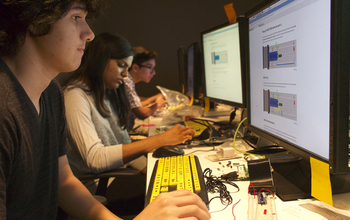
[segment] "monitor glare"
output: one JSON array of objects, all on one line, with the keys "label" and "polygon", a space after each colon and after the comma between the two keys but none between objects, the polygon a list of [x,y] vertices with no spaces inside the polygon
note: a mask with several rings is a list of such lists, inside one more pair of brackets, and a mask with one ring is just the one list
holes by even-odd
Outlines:
[{"label": "monitor glare", "polygon": [[245,97],[246,95],[245,88],[246,56],[246,24],[246,18],[239,17],[236,23],[225,23],[212,28],[205,31],[201,32],[204,74],[205,90],[205,96],[209,98],[210,101],[232,105],[236,107],[245,107]]},{"label": "monitor glare", "polygon": [[349,92],[349,46],[350,39],[348,19],[350,12],[344,9],[349,7],[349,1],[327,0],[282,0],[278,1],[266,1],[246,14],[249,21],[249,97],[248,129],[299,155],[309,163],[311,157],[329,164],[331,174],[348,174],[348,144]]},{"label": "monitor glare", "polygon": [[201,57],[198,43],[194,41],[187,49],[187,94],[188,96],[192,96],[195,100],[199,98],[202,74],[201,69]]},{"label": "monitor glare", "polygon": [[178,60],[179,79],[179,83],[180,83],[183,95],[184,93],[185,95],[187,91],[185,91],[185,90],[187,86],[187,80],[186,82],[187,76],[187,49],[186,51],[185,47],[181,46],[178,50],[177,52]]}]

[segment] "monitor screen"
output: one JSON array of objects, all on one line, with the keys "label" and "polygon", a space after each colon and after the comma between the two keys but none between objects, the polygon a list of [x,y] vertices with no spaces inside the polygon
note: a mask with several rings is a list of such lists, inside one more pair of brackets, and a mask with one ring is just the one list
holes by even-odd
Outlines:
[{"label": "monitor screen", "polygon": [[253,10],[246,15],[249,20],[249,99],[248,128],[258,134],[265,137],[308,160],[312,157],[330,164],[330,171],[334,173],[341,172],[347,172],[348,160],[348,143],[349,91],[349,49],[348,44],[349,40],[348,27],[342,27],[350,14],[345,10],[341,11],[344,4],[350,4],[346,1],[316,0],[282,0],[278,1],[270,1],[261,7]]},{"label": "monitor screen", "polygon": [[200,90],[202,77],[201,78],[202,73],[201,69],[201,56],[198,43],[194,41],[187,49],[187,94],[188,96],[192,96],[194,99],[198,99],[200,94]]},{"label": "monitor screen", "polygon": [[204,72],[205,90],[205,96],[208,97],[211,101],[221,103],[233,105],[237,107],[245,107],[245,81],[245,73],[246,61],[245,57],[246,46],[244,45],[246,36],[245,30],[246,24],[246,18],[239,18],[236,23],[225,23],[202,32],[201,34]]}]

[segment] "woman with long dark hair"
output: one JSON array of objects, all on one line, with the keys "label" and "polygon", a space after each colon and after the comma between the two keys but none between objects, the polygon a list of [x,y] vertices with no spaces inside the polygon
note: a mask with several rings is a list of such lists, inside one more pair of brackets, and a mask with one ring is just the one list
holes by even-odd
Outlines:
[{"label": "woman with long dark hair", "polygon": [[[186,140],[191,139],[194,133],[192,129],[177,125],[165,132],[136,142],[132,142],[127,132],[126,128],[131,111],[124,87],[123,78],[127,76],[127,70],[131,66],[134,54],[131,45],[126,39],[119,35],[114,35],[107,33],[103,33],[98,36],[87,46],[80,66],[71,77],[64,85],[65,93],[65,101],[68,130],[68,139],[72,149],[68,156],[71,168],[77,177],[85,173],[99,173],[110,170],[117,167],[121,167],[127,164],[146,173],[146,159],[143,155],[151,150],[158,148],[165,145],[173,145],[181,143]],[[90,181],[84,183],[91,192],[94,193],[96,183]]]}]

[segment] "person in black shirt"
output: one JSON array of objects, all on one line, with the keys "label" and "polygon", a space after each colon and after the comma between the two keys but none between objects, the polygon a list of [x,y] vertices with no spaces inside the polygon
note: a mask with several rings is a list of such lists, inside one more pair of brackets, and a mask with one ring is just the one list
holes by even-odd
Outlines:
[{"label": "person in black shirt", "polygon": [[[31,0],[11,1],[0,1],[0,156],[0,219],[55,219],[58,205],[70,215],[80,219],[119,219],[94,198],[89,192],[71,172],[66,155],[69,150],[66,139],[66,126],[62,91],[57,81],[53,80],[58,73],[73,71],[79,67],[86,43],[94,39],[94,34],[88,25],[85,19],[89,16],[99,12],[103,4],[102,0],[50,0],[35,1]],[[187,190],[159,195],[136,219],[150,219],[174,217],[194,217],[198,219],[209,219],[210,215],[206,207],[199,197]]]}]

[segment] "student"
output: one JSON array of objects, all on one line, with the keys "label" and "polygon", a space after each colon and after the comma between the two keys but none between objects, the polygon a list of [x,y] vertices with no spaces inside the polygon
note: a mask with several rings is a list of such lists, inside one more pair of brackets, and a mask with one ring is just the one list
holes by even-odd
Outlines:
[{"label": "student", "polygon": [[[163,108],[165,105],[164,97],[161,92],[151,97],[143,97],[138,95],[135,88],[135,84],[142,81],[142,82],[149,83],[150,81],[156,73],[155,69],[157,53],[153,50],[145,48],[141,46],[133,47],[135,55],[133,61],[128,73],[127,77],[125,80],[126,88],[129,101],[131,105],[132,111],[132,116],[128,130],[130,130],[134,127],[135,119],[139,119],[143,120],[147,118],[153,114],[159,109]],[[145,133],[141,131],[137,133]]]},{"label": "student", "polygon": [[[94,35],[85,20],[87,14],[99,11],[102,1],[93,0],[69,1],[60,0],[44,1],[23,0],[21,1],[1,1],[0,6],[0,157],[0,219],[56,219],[58,205],[69,214],[81,219],[119,219],[98,202],[71,172],[66,155],[69,149],[66,140],[64,107],[62,97],[62,93],[57,81],[51,80],[60,72],[69,72],[79,67],[85,47],[85,43],[93,39]],[[135,219],[178,218],[190,216],[200,219],[209,219],[210,215],[201,199],[188,191],[178,191],[173,193],[162,194],[158,197]]]},{"label": "student", "polygon": [[[68,132],[68,138],[72,151],[67,155],[73,172],[77,177],[87,173],[99,173],[123,166],[128,163],[133,167],[146,174],[146,157],[143,155],[152,150],[165,145],[173,145],[181,143],[187,139],[191,139],[194,133],[192,129],[177,125],[165,132],[136,142],[132,142],[125,128],[127,125],[131,110],[126,94],[123,80],[127,75],[127,70],[131,65],[134,53],[130,44],[126,39],[119,35],[114,35],[107,33],[102,33],[95,38],[87,47],[83,56],[81,65],[67,81],[64,86],[65,90],[65,102]],[[94,194],[97,184],[92,180],[83,182],[86,187]]]}]

